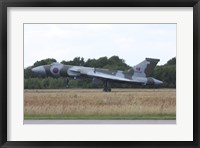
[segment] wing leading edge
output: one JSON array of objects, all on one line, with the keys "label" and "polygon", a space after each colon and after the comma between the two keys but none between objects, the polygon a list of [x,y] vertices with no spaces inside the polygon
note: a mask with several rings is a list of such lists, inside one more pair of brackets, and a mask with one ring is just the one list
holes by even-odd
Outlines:
[{"label": "wing leading edge", "polygon": [[87,73],[84,69],[83,72],[81,69],[77,70],[78,73],[79,71],[81,75],[86,75],[90,77],[97,78],[105,80],[117,81],[126,82],[142,83],[144,82],[142,82],[136,78],[134,79],[128,79],[121,77],[120,77],[113,75],[108,74],[100,72],[95,72],[95,70],[88,70]]}]

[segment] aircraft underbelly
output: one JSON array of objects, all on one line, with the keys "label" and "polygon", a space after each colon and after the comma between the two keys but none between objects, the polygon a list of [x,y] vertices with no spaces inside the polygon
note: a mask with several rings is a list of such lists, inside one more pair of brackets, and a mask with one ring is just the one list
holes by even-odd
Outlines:
[{"label": "aircraft underbelly", "polygon": [[148,83],[147,82],[147,78],[143,77],[134,77],[133,75],[132,80],[134,81],[138,81],[144,84]]}]

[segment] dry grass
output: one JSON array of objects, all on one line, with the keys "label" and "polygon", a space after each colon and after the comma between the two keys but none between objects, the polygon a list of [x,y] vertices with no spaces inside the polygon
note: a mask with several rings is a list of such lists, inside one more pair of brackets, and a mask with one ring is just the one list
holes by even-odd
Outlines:
[{"label": "dry grass", "polygon": [[50,117],[55,118],[65,118],[69,117],[73,118],[88,117],[93,117],[101,119],[106,116],[109,117],[115,117],[119,119],[123,119],[123,117],[128,117],[128,119],[132,117],[142,117],[146,116],[147,118],[151,116],[157,116],[161,117],[169,116],[175,119],[176,113],[176,89],[113,89],[113,91],[109,93],[102,92],[101,89],[62,89],[60,90],[24,90],[24,108],[25,118],[29,118],[33,117],[36,118],[40,118],[44,117],[46,118]]}]

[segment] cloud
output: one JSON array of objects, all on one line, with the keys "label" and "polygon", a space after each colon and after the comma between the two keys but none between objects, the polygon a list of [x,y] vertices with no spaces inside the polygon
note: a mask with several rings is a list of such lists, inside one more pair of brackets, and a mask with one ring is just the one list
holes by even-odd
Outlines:
[{"label": "cloud", "polygon": [[93,58],[98,58],[104,56],[111,57],[109,56],[117,55],[125,60],[130,65],[136,64],[142,60],[147,57],[153,57],[160,58],[161,60],[160,64],[164,64],[171,58],[176,56],[176,24],[25,24],[24,31],[24,66],[26,67],[32,65],[35,61],[47,58],[56,58],[59,62],[63,60],[72,60],[75,56],[84,57],[84,59]]}]

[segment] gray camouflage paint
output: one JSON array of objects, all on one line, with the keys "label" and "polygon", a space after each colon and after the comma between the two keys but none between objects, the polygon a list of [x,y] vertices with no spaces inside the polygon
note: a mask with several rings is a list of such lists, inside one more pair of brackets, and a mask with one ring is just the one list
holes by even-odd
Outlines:
[{"label": "gray camouflage paint", "polygon": [[79,66],[65,65],[58,63],[53,63],[49,65],[45,65],[36,67],[31,70],[37,74],[47,77],[51,76],[52,77],[60,77],[58,76],[66,77],[70,77],[74,78],[83,76],[86,77],[95,78],[103,80],[114,81],[124,82],[135,83],[139,83],[145,85],[161,85],[163,82],[154,78],[150,77],[149,77],[156,65],[156,64],[161,60],[157,59],[146,58],[146,59],[137,65],[127,71],[113,70],[104,69],[98,68],[87,67]]}]

